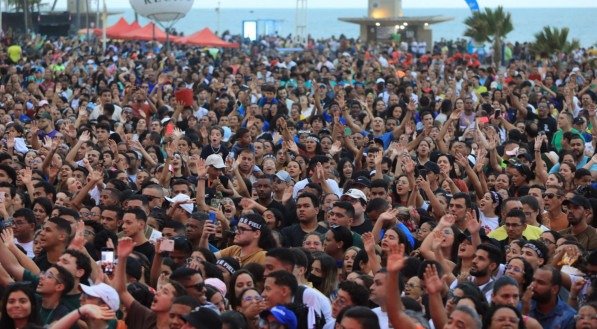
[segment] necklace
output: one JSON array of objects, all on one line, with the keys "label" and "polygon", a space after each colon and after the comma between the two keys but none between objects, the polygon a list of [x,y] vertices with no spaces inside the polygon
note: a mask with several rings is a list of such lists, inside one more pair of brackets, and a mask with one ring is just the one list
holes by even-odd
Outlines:
[{"label": "necklace", "polygon": [[213,153],[214,154],[218,154],[220,152],[221,146],[221,144],[217,149],[216,151],[213,146],[210,143],[210,147]]}]

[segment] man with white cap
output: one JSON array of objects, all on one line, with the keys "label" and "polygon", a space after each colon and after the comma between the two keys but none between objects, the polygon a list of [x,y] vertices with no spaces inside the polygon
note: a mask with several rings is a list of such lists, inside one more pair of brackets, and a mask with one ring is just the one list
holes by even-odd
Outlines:
[{"label": "man with white cap", "polygon": [[292,186],[293,181],[289,173],[284,170],[279,170],[275,175],[273,180],[272,191],[273,191],[272,196],[273,199],[278,202],[283,203],[283,197],[286,189]]},{"label": "man with white cap", "polygon": [[224,196],[232,196],[234,192],[232,188],[231,183],[228,177],[222,174],[222,171],[227,167],[221,155],[217,154],[211,154],[205,161],[205,166],[207,171],[207,175],[203,177],[197,177],[201,180],[205,180],[205,196],[207,204],[209,204],[218,191]]},{"label": "man with white cap", "polygon": [[81,305],[78,309],[74,310],[54,323],[50,328],[53,329],[66,329],[75,326],[78,321],[82,321],[86,323],[87,328],[116,328],[117,324],[116,313],[119,309],[120,305],[120,300],[117,291],[112,287],[104,283],[98,283],[100,284],[88,286],[80,283],[80,287],[83,292],[81,296]]},{"label": "man with white cap", "polygon": [[167,215],[175,221],[185,224],[190,217],[193,212],[194,208],[194,201],[187,195],[181,193],[171,198],[169,197],[165,197],[166,200],[171,203],[170,207],[168,210]]},{"label": "man with white cap", "polygon": [[354,232],[361,234],[369,232],[373,229],[373,225],[370,219],[366,218],[365,210],[367,203],[367,198],[361,190],[354,188],[347,190],[342,196],[340,200],[349,202],[353,205],[354,211],[354,218],[351,224],[350,229]]}]

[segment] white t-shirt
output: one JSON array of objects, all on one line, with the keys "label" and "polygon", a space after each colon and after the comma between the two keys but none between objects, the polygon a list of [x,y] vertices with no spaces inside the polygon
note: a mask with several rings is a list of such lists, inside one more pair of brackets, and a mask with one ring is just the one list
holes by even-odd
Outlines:
[{"label": "white t-shirt", "polygon": [[378,307],[371,310],[377,315],[379,322],[380,328],[392,328],[389,322],[388,316],[387,312],[382,311],[381,308],[382,307]]},{"label": "white t-shirt", "polygon": [[485,230],[486,234],[498,228],[499,226],[499,217],[497,216],[493,217],[489,217],[485,216],[480,210],[479,215],[481,222],[481,228]]},{"label": "white t-shirt", "polygon": [[14,242],[15,244],[22,247],[26,252],[27,256],[30,258],[34,258],[35,256],[34,252],[33,251],[34,242],[33,240],[29,242],[25,243],[20,243],[15,237]]}]

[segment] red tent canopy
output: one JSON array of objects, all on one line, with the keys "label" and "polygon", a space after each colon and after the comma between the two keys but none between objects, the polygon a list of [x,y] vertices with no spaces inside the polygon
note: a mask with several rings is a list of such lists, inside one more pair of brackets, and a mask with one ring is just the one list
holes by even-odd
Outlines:
[{"label": "red tent canopy", "polygon": [[166,33],[158,27],[152,22],[143,27],[123,34],[117,37],[119,38],[127,40],[149,41],[156,40],[162,42],[166,42]]},{"label": "red tent canopy", "polygon": [[227,42],[217,37],[209,28],[205,28],[191,35],[179,39],[178,42],[181,43],[192,45],[210,47],[216,47],[239,48],[238,44],[234,43]]},{"label": "red tent canopy", "polygon": [[120,18],[115,24],[111,26],[106,29],[106,35],[108,38],[117,39],[123,35],[130,32],[141,28],[140,24],[136,21],[130,24],[123,18]]}]

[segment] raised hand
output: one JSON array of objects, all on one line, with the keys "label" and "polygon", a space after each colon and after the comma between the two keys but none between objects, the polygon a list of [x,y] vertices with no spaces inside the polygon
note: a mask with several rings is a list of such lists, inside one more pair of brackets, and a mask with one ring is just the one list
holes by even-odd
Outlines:
[{"label": "raised hand", "polygon": [[0,234],[0,235],[5,246],[9,248],[13,245],[14,245],[14,235],[12,227],[6,227]]},{"label": "raised hand", "polygon": [[84,143],[85,142],[87,142],[92,139],[91,138],[90,132],[87,130],[83,132],[79,138],[80,141]]},{"label": "raised hand", "polygon": [[257,205],[257,202],[254,200],[250,198],[242,198],[239,204],[243,209],[243,210],[247,210],[252,209]]},{"label": "raised hand", "polygon": [[110,320],[116,318],[116,313],[107,306],[100,306],[93,304],[84,304],[79,308],[79,312],[85,315],[86,319],[103,320]]},{"label": "raised hand", "polygon": [[455,156],[456,161],[458,165],[460,165],[461,168],[466,168],[470,166],[470,164],[468,160],[465,156],[460,153],[456,153]]},{"label": "raised hand", "polygon": [[184,133],[181,129],[177,127],[177,128],[174,129],[173,134],[174,138],[176,139],[180,139],[184,134]]},{"label": "raised hand", "polygon": [[24,168],[26,169],[22,169],[20,173],[21,173],[21,180],[24,185],[27,185],[32,183],[32,169],[30,168]]},{"label": "raised hand", "polygon": [[466,215],[466,220],[465,224],[467,229],[471,234],[475,234],[479,232],[481,228],[481,224],[476,217],[476,214],[474,210],[472,211],[468,211]]},{"label": "raised hand", "polygon": [[412,99],[411,99],[408,104],[407,106],[407,110],[413,112],[417,111],[416,110],[417,105],[415,101]]},{"label": "raised hand", "polygon": [[450,115],[449,119],[453,121],[458,120],[460,117],[462,113],[462,110],[458,109],[454,111],[450,114]]},{"label": "raised hand", "polygon": [[378,151],[375,156],[374,162],[376,166],[377,166],[381,165],[383,158],[383,153],[382,151]]},{"label": "raised hand", "polygon": [[100,171],[92,171],[89,177],[92,182],[97,183],[101,182],[103,179],[103,173]]},{"label": "raised hand", "polygon": [[365,232],[364,234],[363,232],[362,238],[365,249],[367,252],[374,253],[375,251],[375,240],[373,234],[370,232]]},{"label": "raised hand", "polygon": [[378,218],[378,220],[382,221],[384,223],[393,223],[396,221],[399,211],[397,208],[393,208],[380,214]]},{"label": "raised hand", "polygon": [[449,227],[453,226],[456,220],[455,216],[454,216],[450,214],[446,214],[440,219],[439,226],[444,227]]},{"label": "raised hand", "polygon": [[394,273],[398,273],[404,268],[407,257],[405,257],[404,252],[405,248],[403,244],[397,245],[390,245],[387,257],[387,268],[388,272]]},{"label": "raised hand", "polygon": [[337,141],[333,143],[330,150],[330,154],[334,155],[340,152],[342,143],[340,142],[342,141]]},{"label": "raised hand", "polygon": [[131,238],[129,237],[123,237],[125,238],[121,238],[118,242],[117,251],[117,257],[121,260],[125,260],[132,252],[134,248],[135,244]]},{"label": "raised hand", "polygon": [[432,295],[433,294],[440,294],[444,286],[444,282],[440,278],[438,274],[437,270],[434,264],[429,264],[425,269],[424,275],[425,283],[425,288],[428,294]]},{"label": "raised hand", "polygon": [[49,136],[45,136],[44,138],[43,147],[48,150],[50,150],[52,146],[52,140]]},{"label": "raised hand", "polygon": [[441,230],[437,230],[432,233],[433,241],[432,239],[431,249],[434,251],[438,250],[441,245],[441,244],[445,239],[445,237],[442,231]]},{"label": "raised hand", "polygon": [[198,158],[196,162],[197,172],[198,176],[200,177],[204,177],[207,173],[207,168],[205,164],[205,160],[201,158]]},{"label": "raised hand", "polygon": [[416,167],[414,162],[411,157],[407,155],[402,158],[402,161],[404,165],[404,170],[406,174],[414,174],[415,168]]}]

